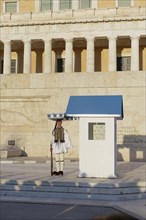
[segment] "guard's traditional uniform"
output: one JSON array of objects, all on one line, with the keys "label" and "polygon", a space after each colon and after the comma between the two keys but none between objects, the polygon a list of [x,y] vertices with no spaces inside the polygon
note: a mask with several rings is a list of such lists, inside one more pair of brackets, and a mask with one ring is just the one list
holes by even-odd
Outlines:
[{"label": "guard's traditional uniform", "polygon": [[56,167],[56,172],[55,170],[53,174],[58,175],[60,174],[63,175],[64,159],[64,154],[68,152],[68,148],[69,150],[72,146],[67,130],[65,129],[61,126],[62,127],[57,127],[53,130],[52,135],[52,148],[54,155],[55,153]]}]

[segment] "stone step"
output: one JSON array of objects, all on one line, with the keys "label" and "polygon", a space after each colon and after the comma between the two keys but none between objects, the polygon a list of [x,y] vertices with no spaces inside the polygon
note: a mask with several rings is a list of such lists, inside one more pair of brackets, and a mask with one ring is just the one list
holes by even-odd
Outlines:
[{"label": "stone step", "polygon": [[46,192],[28,191],[6,191],[4,190],[0,192],[1,199],[3,197],[7,198],[6,197],[27,197],[43,198],[66,199],[71,199],[88,200],[96,200],[113,201],[120,201],[129,200],[144,199],[146,195],[145,193],[135,193],[122,195],[110,195],[92,194],[70,193],[66,193],[58,192],[60,193],[52,192]]},{"label": "stone step", "polygon": [[100,183],[100,184],[80,182],[77,183],[73,182],[59,182],[37,181],[27,181],[23,182],[22,180],[18,181],[15,180],[7,181],[2,180],[0,185],[1,189],[0,191],[1,196],[5,196],[28,197],[53,198],[64,198],[81,199],[100,200],[107,200],[116,201],[121,200],[138,199],[145,198],[146,194],[146,188],[145,183],[142,182],[138,183],[130,182],[132,183],[114,184],[105,184]]},{"label": "stone step", "polygon": [[1,190],[8,190],[25,191],[29,191],[46,192],[56,192],[71,193],[75,193],[94,194],[119,195],[129,194],[136,193],[144,193],[146,190],[144,187],[138,188],[140,187],[133,187],[115,188],[110,188],[112,189],[106,188],[102,188],[94,187],[96,188],[86,187],[76,187],[68,186],[70,187],[62,186],[45,186],[27,185],[11,185],[7,184],[5,185],[1,185]]}]

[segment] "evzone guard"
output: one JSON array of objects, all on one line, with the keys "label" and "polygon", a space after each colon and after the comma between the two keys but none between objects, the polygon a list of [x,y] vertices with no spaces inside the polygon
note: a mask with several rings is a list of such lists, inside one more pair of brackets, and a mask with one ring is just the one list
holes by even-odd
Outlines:
[{"label": "evzone guard", "polygon": [[[67,130],[63,128],[62,123],[62,119],[57,119],[55,126],[52,132],[51,150],[51,171],[51,175],[57,175],[55,176],[62,175],[63,175],[64,163],[64,154],[66,154],[71,147],[72,149],[72,146]],[[52,154],[55,154],[56,170],[57,171],[53,171],[53,156]]]}]

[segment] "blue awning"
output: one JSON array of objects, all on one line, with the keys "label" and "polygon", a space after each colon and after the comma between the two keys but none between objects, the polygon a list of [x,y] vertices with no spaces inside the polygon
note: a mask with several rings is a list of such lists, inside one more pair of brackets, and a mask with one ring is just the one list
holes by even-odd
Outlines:
[{"label": "blue awning", "polygon": [[66,115],[69,117],[110,117],[123,118],[123,103],[122,96],[118,95],[119,96],[115,95],[109,96],[111,95],[107,96],[72,96],[70,97],[66,111]]}]

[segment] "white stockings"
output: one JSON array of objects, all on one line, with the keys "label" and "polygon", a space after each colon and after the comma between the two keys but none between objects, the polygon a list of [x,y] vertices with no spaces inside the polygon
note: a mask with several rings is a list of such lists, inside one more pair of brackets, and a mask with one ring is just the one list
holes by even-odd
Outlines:
[{"label": "white stockings", "polygon": [[64,153],[57,153],[55,154],[56,166],[56,170],[57,172],[62,171],[63,171],[64,163]]}]

